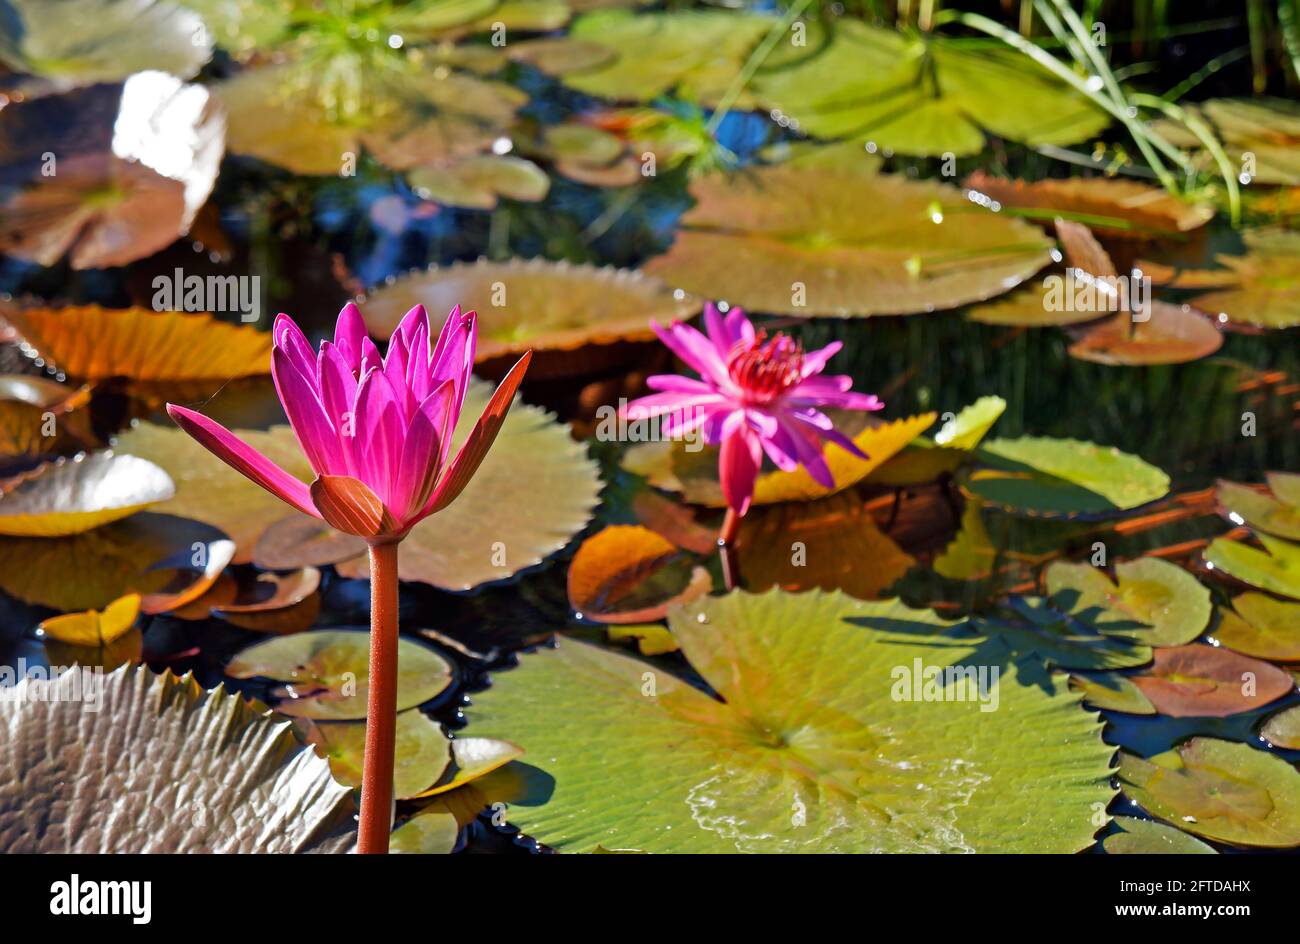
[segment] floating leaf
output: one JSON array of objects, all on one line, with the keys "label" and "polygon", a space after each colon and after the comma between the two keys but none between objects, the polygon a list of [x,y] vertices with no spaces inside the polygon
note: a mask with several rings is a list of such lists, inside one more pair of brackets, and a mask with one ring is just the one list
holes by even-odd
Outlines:
[{"label": "floating leaf", "polygon": [[1004,509],[1033,516],[1107,516],[1138,507],[1163,497],[1169,490],[1169,478],[1161,470],[1115,448],[1067,439],[1024,437],[1013,439],[996,439],[981,445],[978,455],[991,467],[972,473],[966,486],[978,497]]},{"label": "floating leaf", "polygon": [[[1235,524],[1244,525],[1280,538],[1300,541],[1300,507],[1283,499],[1275,486],[1271,495],[1245,485],[1221,480],[1217,485],[1216,498],[1218,504]],[[1300,476],[1284,476],[1273,472],[1273,480],[1284,482],[1288,479],[1300,479]]]},{"label": "floating leaf", "polygon": [[38,628],[45,637],[64,644],[88,647],[99,647],[112,643],[132,629],[139,614],[141,600],[139,594],[129,594],[112,602],[101,611],[92,610],[52,617],[43,621]]},{"label": "floating leaf", "polygon": [[318,590],[321,578],[320,571],[314,567],[305,567],[285,575],[260,574],[251,600],[244,602],[242,597],[211,607],[211,615],[245,629],[264,633],[285,634],[300,632],[311,626],[320,612],[321,602]]},{"label": "floating leaf", "polygon": [[1198,736],[1175,749],[1145,760],[1121,751],[1119,773],[1124,792],[1148,812],[1199,836],[1236,845],[1268,847],[1289,847],[1300,845],[1300,774],[1284,759],[1244,744]]},{"label": "floating leaf", "polygon": [[511,86],[431,64],[419,69],[416,59],[400,58],[389,67],[376,69],[355,53],[288,62],[248,70],[221,84],[215,91],[230,113],[228,148],[301,174],[336,175],[365,148],[389,169],[402,170],[477,154],[508,130],[516,110],[528,97]]},{"label": "floating leaf", "polygon": [[1051,601],[1029,597],[1015,597],[1008,601],[1008,611],[1001,617],[980,621],[982,630],[999,637],[1007,647],[1019,657],[1032,653],[1053,666],[1065,669],[1097,670],[1126,668],[1144,664],[1152,659],[1152,650],[1146,646],[1133,643],[1126,639],[1098,632],[1099,627],[1089,619],[1057,608]]},{"label": "floating leaf", "polygon": [[1107,837],[1101,842],[1107,854],[1216,854],[1215,849],[1180,830],[1157,822],[1124,816],[1115,816],[1112,822],[1122,830]]},{"label": "floating leaf", "polygon": [[431,809],[422,811],[403,823],[390,835],[389,854],[450,854],[455,847],[459,835],[460,825],[455,815],[439,804],[435,804]]},{"label": "floating leaf", "polygon": [[[1246,180],[1269,184],[1283,184],[1294,186],[1300,184],[1300,106],[1290,99],[1256,97],[1247,99],[1213,99],[1188,108],[1192,114],[1211,125],[1234,167],[1253,169],[1253,175],[1247,175]],[[1157,129],[1173,143],[1185,148],[1199,148],[1204,144],[1180,123],[1163,121],[1157,123]],[[1200,157],[1205,167],[1212,169],[1216,167],[1211,155],[1202,150]]]},{"label": "floating leaf", "polygon": [[1190,203],[1164,189],[1132,181],[1103,177],[1077,177],[1031,181],[1002,179],[978,169],[963,182],[963,186],[996,201],[1004,208],[1040,211],[1027,214],[1049,221],[1062,214],[1087,224],[1096,232],[1111,236],[1149,238],[1154,235],[1171,235],[1195,229],[1209,222],[1214,216],[1214,207]]},{"label": "floating leaf", "polygon": [[173,482],[162,468],[136,456],[100,452],[75,458],[51,462],[8,482],[0,482],[0,534],[15,536],[57,537],[77,534],[129,516],[142,509],[169,500],[174,494]]},{"label": "floating leaf", "polygon": [[[237,543],[236,563],[248,562],[258,537],[268,524],[283,517],[286,507],[283,501],[262,489],[231,468],[177,427],[142,422],[121,435],[116,442],[116,449],[145,457],[165,466],[176,485],[175,496],[157,509],[217,527]],[[310,468],[289,426],[284,425],[265,430],[233,430],[237,436],[290,473],[306,480],[313,478]]]},{"label": "floating leaf", "polygon": [[493,209],[501,197],[524,202],[536,202],[545,198],[550,186],[550,178],[532,162],[521,158],[494,154],[469,157],[447,165],[416,168],[408,174],[408,181],[421,197],[444,205],[476,209]]},{"label": "floating leaf", "polygon": [[754,508],[742,519],[735,545],[743,586],[754,592],[774,586],[791,591],[812,589],[839,590],[859,599],[877,599],[917,562],[902,550],[891,538],[879,530],[871,514],[854,494],[838,494],[814,502],[786,503]]},{"label": "floating leaf", "polygon": [[0,197],[0,251],[50,266],[67,254],[74,270],[124,265],[157,252],[184,235],[212,191],[224,149],[225,119],[205,87],[185,83],[163,72],[137,72],[120,85],[91,87],[66,94],[8,103],[0,117]]},{"label": "floating leaf", "polygon": [[[933,424],[937,414],[931,412],[886,423],[860,413],[846,415],[836,427],[851,437],[869,459],[863,460],[832,444],[824,447],[824,455],[836,486],[831,490],[818,483],[802,468],[792,472],[774,470],[761,473],[756,483],[753,500],[755,505],[814,500],[839,492],[863,480]],[[657,487],[680,492],[688,502],[716,507],[726,506],[718,479],[717,448],[707,446],[692,453],[686,444],[679,442],[660,442],[634,446],[625,454],[624,467],[646,477]]]},{"label": "floating leaf", "polygon": [[88,407],[91,397],[90,387],[72,388],[42,377],[14,374],[0,376],[0,457],[39,457],[54,452],[72,450],[94,442]]},{"label": "floating leaf", "polygon": [[89,711],[79,692],[82,671],[68,671],[53,683],[25,681],[23,687],[52,686],[46,698],[0,698],[0,720],[8,734],[0,743],[0,851],[30,853],[345,852],[354,844],[345,831],[354,813],[348,789],[332,780],[327,763],[295,740],[286,727],[222,688],[205,693],[192,678],[156,675],[144,667],[119,670],[103,678],[96,694],[99,710]]},{"label": "floating leaf", "polygon": [[207,525],[173,516],[143,512],[120,521],[67,537],[6,538],[0,541],[0,586],[8,593],[27,602],[66,611],[100,609],[127,593],[145,593],[163,590],[175,576],[172,571],[153,568],[155,564],[181,553],[192,554],[192,548],[222,539],[224,535]]},{"label": "floating leaf", "polygon": [[1137,685],[1128,677],[1113,673],[1102,673],[1094,675],[1072,675],[1070,681],[1071,689],[1082,693],[1085,704],[1095,708],[1138,715],[1156,715],[1156,708]]},{"label": "floating leaf", "polygon": [[117,81],[144,70],[162,70],[184,78],[195,75],[211,56],[212,46],[201,19],[192,12],[166,0],[4,0],[4,29],[0,31],[0,61],[14,71],[49,79],[60,88]]},{"label": "floating leaf", "polygon": [[[1085,563],[1054,562],[1044,572],[1047,593],[1058,600],[1071,593],[1070,609],[1077,613],[1087,613],[1103,632],[1117,633],[1151,646],[1180,646],[1198,637],[1205,628],[1212,613],[1210,593],[1192,575],[1175,565],[1157,558],[1149,557],[1117,564],[1115,568],[1117,580],[1113,580],[1102,570]],[[1103,619],[1135,621],[1145,626],[1133,629],[1108,629]]]},{"label": "floating leaf", "polygon": [[181,572],[171,586],[145,596],[142,601],[141,607],[144,612],[151,615],[169,612],[184,608],[206,595],[214,586],[234,557],[235,546],[232,541],[222,539],[203,546],[192,548],[175,559],[162,561],[154,566],[158,569],[171,569],[174,565]]},{"label": "floating leaf", "polygon": [[1194,644],[1157,649],[1152,666],[1144,674],[1133,676],[1132,680],[1150,700],[1161,714],[1173,717],[1223,717],[1256,709],[1293,691],[1296,684],[1287,673],[1269,663],[1243,656],[1226,649],[1207,645]]},{"label": "floating leaf", "polygon": [[1220,622],[1211,634],[1219,643],[1231,649],[1256,658],[1284,661],[1300,661],[1300,602],[1284,602],[1257,592],[1247,592],[1234,598],[1232,604],[1233,610],[1220,610]]},{"label": "floating leaf", "polygon": [[968,450],[975,448],[984,438],[987,433],[1005,411],[1007,404],[1000,396],[984,396],[966,407],[943,425],[934,438],[935,444],[949,448]]},{"label": "floating leaf", "polygon": [[121,376],[144,382],[170,382],[200,380],[224,380],[268,374],[270,370],[271,334],[248,327],[236,327],[205,315],[137,308],[107,309],[92,305],[60,308],[23,308],[5,305],[0,306],[0,318],[8,322],[36,354],[68,375],[94,382]]},{"label": "floating leaf", "polygon": [[712,590],[712,580],[707,571],[695,565],[693,559],[657,533],[638,525],[614,525],[606,528],[584,541],[570,562],[567,587],[570,604],[582,617],[606,623],[639,623],[662,618],[670,606],[692,600]]},{"label": "floating leaf", "polygon": [[1055,304],[1050,298],[1052,288],[1046,281],[1042,284],[1033,284],[990,302],[972,307],[965,315],[968,319],[979,323],[1012,327],[1035,327],[1068,325],[1095,320],[1098,312],[1071,305]]},{"label": "floating leaf", "polygon": [[[275,708],[282,713],[295,717],[335,721],[365,718],[369,670],[369,633],[363,630],[324,629],[261,641],[241,651],[226,667],[226,674],[234,678],[266,677],[286,683],[286,696]],[[399,640],[397,686],[397,710],[402,711],[431,700],[451,684],[451,668],[447,662],[431,648],[403,637]]]},{"label": "floating leaf", "polygon": [[1110,122],[1109,116],[1089,100],[1016,51],[966,43],[927,33],[903,33],[847,18],[838,19],[828,40],[813,37],[804,48],[790,48],[773,55],[755,81],[755,95],[797,122],[800,130],[815,137],[870,142],[887,151],[920,156],[973,155],[985,147],[984,131],[1028,145],[1064,145],[1080,142],[1102,131]]},{"label": "floating leaf", "polygon": [[480,363],[496,359],[515,359],[531,348],[536,354],[529,373],[530,379],[573,373],[574,364],[600,366],[599,354],[588,349],[592,346],[606,346],[625,341],[648,341],[654,338],[649,324],[688,319],[699,311],[699,301],[677,298],[660,282],[634,271],[536,259],[527,261],[460,263],[407,275],[373,292],[361,307],[369,328],[378,336],[389,336],[406,312],[419,302],[439,317],[456,305],[478,312],[478,344],[476,356]]},{"label": "floating leaf", "polygon": [[458,737],[450,742],[451,762],[433,787],[418,793],[416,797],[425,797],[447,793],[500,768],[523,755],[525,751],[509,741],[478,737]]},{"label": "floating leaf", "polygon": [[1211,566],[1242,582],[1266,591],[1300,600],[1300,545],[1258,533],[1257,537],[1264,550],[1222,537],[1214,539],[1204,552],[1204,556]]},{"label": "floating leaf", "polygon": [[363,539],[334,530],[319,519],[299,513],[282,519],[268,527],[257,540],[252,555],[253,564],[261,568],[271,570],[286,570],[335,564],[366,554],[367,546]]},{"label": "floating leaf", "polygon": [[[635,14],[624,10],[606,10],[585,15],[575,22],[569,32],[572,39],[595,42],[616,52],[618,57],[607,66],[560,75],[565,84],[586,94],[622,100],[649,101],[675,90],[680,97],[706,105],[717,103],[740,70],[752,49],[775,24],[774,18],[728,11],[677,11],[666,13]],[[737,102],[746,108],[753,98],[746,95]]]},{"label": "floating leaf", "polygon": [[[393,791],[398,800],[416,795],[435,781],[451,761],[451,745],[439,725],[416,709],[399,711],[396,717]],[[357,723],[335,722],[308,723],[308,738],[328,760],[335,779],[351,787],[361,787],[366,727],[365,721]]]},{"label": "floating leaf", "polygon": [[1148,320],[1138,321],[1127,312],[1122,312],[1088,329],[1069,348],[1070,356],[1101,364],[1127,366],[1187,363],[1214,354],[1223,345],[1223,336],[1214,323],[1203,313],[1186,305],[1179,306],[1157,301],[1148,301],[1144,313]]},{"label": "floating leaf", "polygon": [[705,598],[674,612],[670,623],[688,662],[720,696],[716,699],[646,663],[572,640],[523,657],[518,668],[500,675],[469,710],[470,730],[490,737],[510,733],[554,780],[550,795],[510,805],[510,819],[529,835],[563,852],[589,851],[600,845],[657,852],[1038,851],[1077,851],[1093,843],[1093,805],[1110,801],[1107,765],[1113,749],[1102,743],[1096,718],[1078,710],[1078,697],[1066,691],[1064,680],[1025,663],[1007,663],[998,682],[999,710],[987,713],[973,700],[957,701],[958,680],[922,704],[890,697],[917,662],[941,667],[983,665],[989,651],[943,633],[947,624],[928,611],[907,609],[896,601],[866,603],[839,594],[774,592]]},{"label": "floating leaf", "polygon": [[990,298],[1011,289],[1049,263],[1050,243],[1040,231],[1021,221],[998,216],[967,201],[949,185],[891,175],[836,174],[779,166],[750,168],[733,176],[711,175],[691,183],[696,206],[687,213],[668,253],[650,260],[645,270],[685,290],[762,311],[806,317],[905,314],[943,309]]},{"label": "floating leaf", "polygon": [[1197,308],[1218,316],[1221,322],[1266,328],[1287,328],[1300,324],[1300,235],[1288,231],[1261,230],[1246,232],[1243,237],[1249,250],[1245,256],[1220,255],[1216,258],[1227,270],[1213,270],[1207,275],[1222,276],[1229,284],[1224,289],[1193,297],[1192,302]]},{"label": "floating leaf", "polygon": [[1259,733],[1273,746],[1292,750],[1300,750],[1300,706],[1293,706],[1270,716]]},{"label": "floating leaf", "polygon": [[616,59],[618,54],[612,49],[600,43],[567,36],[560,36],[527,40],[511,43],[507,51],[513,61],[526,63],[550,74],[558,76],[579,72],[585,72],[608,65]]}]

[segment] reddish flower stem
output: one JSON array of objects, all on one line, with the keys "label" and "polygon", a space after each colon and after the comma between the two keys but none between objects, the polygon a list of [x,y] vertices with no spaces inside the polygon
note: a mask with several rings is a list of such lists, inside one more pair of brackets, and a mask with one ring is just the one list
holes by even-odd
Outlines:
[{"label": "reddish flower stem", "polygon": [[398,579],[397,575],[398,543],[372,543],[369,551],[371,586],[371,619],[367,719],[364,754],[359,834],[357,852],[363,854],[383,854],[388,852],[393,810],[393,785],[397,688],[398,648]]},{"label": "reddish flower stem", "polygon": [[725,588],[729,591],[734,590],[739,586],[740,580],[738,558],[734,543],[739,529],[740,518],[733,509],[728,507],[717,541]]}]

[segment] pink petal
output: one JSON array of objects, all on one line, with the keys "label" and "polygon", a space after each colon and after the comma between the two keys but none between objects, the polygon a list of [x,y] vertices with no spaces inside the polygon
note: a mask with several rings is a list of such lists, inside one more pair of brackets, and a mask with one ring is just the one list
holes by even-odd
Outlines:
[{"label": "pink petal", "polygon": [[811,429],[796,422],[797,417],[791,414],[780,417],[780,425],[790,436],[788,443],[793,446],[795,455],[800,464],[804,466],[815,481],[827,488],[834,488],[834,480],[823,455],[819,435]]},{"label": "pink petal", "polygon": [[272,331],[274,348],[283,351],[289,358],[291,364],[311,382],[314,382],[315,375],[316,353],[301,330],[287,314],[281,312],[276,318]]},{"label": "pink petal", "polygon": [[400,337],[408,348],[415,331],[419,326],[424,325],[427,333],[428,327],[428,316],[425,307],[421,304],[417,304],[405,314],[393,334],[393,338]]},{"label": "pink petal", "polygon": [[341,309],[336,324],[334,343],[342,356],[344,361],[356,375],[361,371],[362,343],[367,337],[367,330],[363,319],[356,305],[350,301]]},{"label": "pink petal", "polygon": [[668,348],[691,369],[698,373],[704,380],[730,391],[732,386],[725,362],[705,336],[690,326],[675,321],[669,328],[665,329],[653,322],[650,326],[664,345]]},{"label": "pink petal", "polygon": [[730,401],[716,393],[711,391],[697,395],[685,395],[678,393],[658,393],[639,398],[625,405],[619,412],[622,417],[633,421],[647,419],[676,411],[690,411],[697,407],[721,405]]},{"label": "pink petal", "polygon": [[396,396],[381,369],[373,368],[365,375],[358,386],[356,406],[356,440],[353,446],[353,461],[357,468],[357,476],[388,505],[402,454],[405,433],[403,420]]},{"label": "pink petal", "polygon": [[804,355],[801,373],[804,378],[820,373],[828,361],[832,357],[842,349],[842,342],[834,341],[822,348]]},{"label": "pink petal", "polygon": [[694,394],[717,393],[717,389],[704,381],[673,374],[666,375],[654,375],[646,379],[646,384],[650,389],[658,391]]},{"label": "pink petal", "polygon": [[317,367],[322,406],[336,433],[341,453],[349,475],[355,475],[355,468],[352,458],[353,446],[355,442],[355,404],[358,381],[337,347],[327,341],[321,345]]},{"label": "pink petal", "polygon": [[455,381],[457,392],[455,410],[458,417],[462,408],[475,358],[477,334],[477,315],[473,311],[462,315],[457,305],[449,315],[431,355],[430,377],[432,386],[436,386],[449,379]]},{"label": "pink petal", "polygon": [[197,412],[169,403],[166,410],[179,427],[219,458],[252,481],[297,509],[314,517],[320,517],[310,497],[308,486],[236,437],[226,428]]},{"label": "pink petal", "polygon": [[406,432],[401,462],[397,474],[392,501],[393,515],[404,524],[417,515],[430,498],[440,473],[444,454],[443,440],[452,438],[448,422],[455,390],[453,381],[446,381],[419,405]]},{"label": "pink petal", "polygon": [[291,362],[291,356],[280,348],[274,348],[272,358],[272,376],[282,405],[301,448],[316,474],[344,474],[348,469],[335,428],[328,417],[315,388]]},{"label": "pink petal", "polygon": [[431,375],[429,368],[428,323],[422,323],[416,327],[410,339],[407,357],[406,384],[411,393],[412,398],[416,404],[422,403],[432,390]]},{"label": "pink petal", "polygon": [[744,515],[749,508],[757,476],[761,465],[762,451],[759,438],[744,422],[737,423],[723,438],[719,456],[719,478],[726,503],[739,515]]}]

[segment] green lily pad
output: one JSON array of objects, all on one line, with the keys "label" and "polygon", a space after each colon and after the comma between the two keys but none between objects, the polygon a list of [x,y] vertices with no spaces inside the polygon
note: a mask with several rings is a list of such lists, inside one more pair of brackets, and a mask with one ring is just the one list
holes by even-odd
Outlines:
[{"label": "green lily pad", "polygon": [[998,636],[1007,647],[1019,657],[1035,655],[1053,666],[1064,669],[1099,670],[1126,668],[1144,664],[1152,659],[1152,649],[1123,638],[1099,632],[1099,627],[1088,618],[1059,609],[1046,599],[1030,597],[1014,597],[1009,600],[1005,615],[980,621],[982,631]]},{"label": "green lily pad", "polygon": [[1122,830],[1105,838],[1101,844],[1107,854],[1218,854],[1211,846],[1180,830],[1162,823],[1117,815],[1112,822]]},{"label": "green lily pad", "polygon": [[497,739],[474,737],[458,737],[450,742],[451,760],[435,784],[422,790],[415,796],[425,797],[447,793],[484,776],[523,756],[524,750],[511,742]]},{"label": "green lily pad", "polygon": [[965,314],[969,320],[984,324],[1012,327],[1036,327],[1068,325],[1096,320],[1097,313],[1080,306],[1054,304],[1047,299],[1051,289],[1048,285],[1034,283],[992,301],[971,307]]},{"label": "green lily pad", "polygon": [[[347,852],[355,840],[348,826],[354,812],[349,790],[332,779],[327,763],[297,741],[284,724],[266,716],[264,709],[220,688],[205,692],[193,678],[126,667],[100,678],[93,688],[80,671],[66,671],[53,683],[25,681],[22,686],[46,686],[45,697],[0,698],[0,722],[7,734],[0,742],[0,853],[224,853]],[[94,710],[89,710],[88,690],[96,692]]]},{"label": "green lily pad", "polygon": [[1204,557],[1209,564],[1236,579],[1262,590],[1300,600],[1300,545],[1258,533],[1257,538],[1263,546],[1263,551],[1244,543],[1221,537],[1214,540],[1204,551]]},{"label": "green lily pad", "polygon": [[[1281,499],[1274,494],[1267,494],[1245,485],[1227,481],[1220,481],[1216,491],[1216,501],[1231,520],[1238,525],[1246,525],[1274,536],[1291,540],[1300,540],[1300,508]],[[1300,478],[1300,476],[1291,476],[1287,478]],[[1280,481],[1281,476],[1275,473]]]},{"label": "green lily pad", "polygon": [[1119,772],[1123,792],[1151,814],[1195,835],[1236,845],[1266,847],[1292,847],[1300,845],[1300,774],[1286,760],[1245,744],[1198,736],[1173,750],[1145,759],[1122,751]]},{"label": "green lily pad", "polygon": [[[707,105],[716,104],[739,72],[751,51],[775,24],[775,18],[728,11],[685,11],[639,14],[624,10],[601,10],[578,18],[570,30],[571,38],[595,42],[616,52],[618,57],[603,67],[560,75],[563,83],[583,93],[607,98],[648,102],[674,90],[679,97]],[[747,94],[738,101],[739,107],[749,107],[754,99]]]},{"label": "green lily pad", "polygon": [[1005,400],[997,396],[983,396],[964,408],[950,420],[946,421],[934,437],[934,441],[937,445],[949,448],[968,450],[973,449],[980,443],[991,428],[1005,411],[1007,404]]},{"label": "green lily pad", "polygon": [[1208,645],[1194,644],[1156,649],[1152,666],[1143,673],[1130,677],[1161,714],[1172,717],[1224,717],[1257,709],[1294,691],[1296,684],[1288,673],[1269,663],[1247,657],[1227,649]]},{"label": "green lily pad", "polygon": [[1065,145],[1080,142],[1102,131],[1111,122],[1107,113],[1016,51],[918,33],[904,34],[845,17],[837,21],[828,42],[819,36],[810,37],[806,48],[790,47],[773,56],[755,82],[755,92],[764,102],[798,122],[799,129],[815,137],[870,142],[882,149],[915,156],[965,155],[979,152],[985,145],[984,131],[1028,145]]},{"label": "green lily pad", "polygon": [[1049,263],[1051,243],[1038,228],[973,205],[953,186],[887,174],[836,173],[778,165],[748,168],[733,175],[713,174],[694,181],[690,188],[697,205],[682,218],[682,226],[667,254],[651,259],[645,270],[684,290],[761,311],[807,317],[840,317],[929,312],[987,299],[1009,290]]},{"label": "green lily pad", "polygon": [[434,804],[430,809],[420,812],[399,826],[390,837],[389,854],[448,854],[453,851],[459,835],[460,825],[455,815],[440,804]]},{"label": "green lily pad", "polygon": [[1277,747],[1294,750],[1300,750],[1300,706],[1293,706],[1271,716],[1260,730],[1260,734],[1271,744]]},{"label": "green lily pad", "polygon": [[227,145],[232,152],[252,156],[303,175],[338,175],[346,172],[346,160],[354,165],[364,148],[385,165],[397,171],[478,154],[505,133],[526,96],[511,86],[444,67],[420,69],[405,58],[391,69],[373,69],[365,60],[348,58],[288,62],[251,69],[215,87],[229,114]]},{"label": "green lily pad", "polygon": [[[394,796],[399,799],[415,796],[437,780],[451,761],[451,746],[440,726],[417,709],[401,711],[397,716],[395,731]],[[329,761],[332,773],[339,782],[355,788],[362,786],[362,776],[366,726],[365,722],[332,722],[309,725],[307,737]]]},{"label": "green lily pad", "polygon": [[[369,665],[369,633],[364,630],[323,629],[269,639],[242,650],[225,667],[226,674],[234,678],[268,677],[285,683],[285,697],[274,707],[284,715],[327,721],[355,720],[366,717]],[[433,699],[452,683],[451,665],[431,648],[402,636],[398,651],[397,708],[400,712]]]},{"label": "green lily pad", "polygon": [[460,263],[410,273],[378,288],[368,295],[361,306],[369,328],[378,336],[389,336],[409,309],[420,303],[439,316],[458,304],[478,313],[478,361],[517,358],[530,349],[536,352],[528,373],[530,378],[564,375],[603,365],[599,352],[623,341],[653,341],[652,321],[662,325],[692,317],[701,309],[698,299],[676,297],[661,281],[630,270],[534,259],[525,261]]},{"label": "green lily pad", "polygon": [[0,62],[14,71],[49,79],[61,88],[118,81],[143,70],[158,70],[185,78],[195,75],[211,56],[212,43],[199,16],[175,3],[162,0],[5,0],[0,3]]},{"label": "green lily pad", "polygon": [[1140,688],[1127,677],[1114,673],[1102,673],[1093,675],[1072,675],[1070,681],[1071,688],[1082,693],[1085,704],[1095,708],[1138,715],[1153,715],[1158,712]]},{"label": "green lily pad", "polygon": [[[1192,305],[1214,315],[1225,325],[1237,324],[1260,328],[1287,328],[1300,324],[1300,234],[1288,230],[1267,228],[1247,231],[1242,236],[1248,250],[1244,256],[1219,255],[1215,258],[1224,268],[1203,271],[1201,278],[1216,278],[1222,287],[1192,299]],[[1191,281],[1190,275],[1183,273],[1172,282],[1175,287],[1181,287],[1184,281]],[[1199,287],[1189,283],[1188,288]]]},{"label": "green lily pad", "polygon": [[[1044,572],[1048,595],[1060,599],[1065,592],[1075,595],[1069,607],[1075,612],[1092,611],[1101,631],[1121,634],[1150,646],[1178,646],[1191,642],[1204,630],[1212,614],[1210,592],[1191,575],[1175,565],[1157,558],[1143,558],[1116,564],[1116,582],[1103,571],[1084,563],[1054,562]],[[1137,621],[1145,626],[1131,629],[1108,629],[1102,619]]]},{"label": "green lily pad", "polygon": [[463,159],[447,165],[416,168],[408,174],[408,181],[421,197],[449,206],[477,209],[493,209],[501,197],[524,202],[536,202],[545,198],[550,186],[550,178],[531,161],[513,156],[480,155]]},{"label": "green lily pad", "polygon": [[1025,437],[993,440],[979,447],[978,457],[990,466],[972,473],[965,486],[978,497],[1007,511],[1031,516],[1060,517],[1078,516],[1107,517],[1153,502],[1168,494],[1170,479],[1164,472],[1139,458],[1110,447],[1068,439]]},{"label": "green lily pad", "polygon": [[[771,593],[706,598],[674,612],[669,621],[685,657],[719,695],[717,699],[649,664],[574,640],[522,657],[519,668],[499,675],[468,711],[471,732],[516,739],[555,782],[549,797],[511,804],[509,818],[528,834],[561,851],[591,851],[599,845],[652,852],[1077,851],[1093,843],[1095,809],[1112,799],[1107,766],[1113,750],[1101,741],[1097,719],[1078,709],[1078,696],[1035,664],[1011,661],[997,643],[956,638],[945,631],[952,626],[929,611],[909,609],[896,601],[864,603],[835,592]],[[936,699],[978,694],[957,679],[909,691],[914,672],[952,666],[985,667],[991,656],[1000,663],[997,711],[982,711],[991,701]]]},{"label": "green lily pad", "polygon": [[1213,637],[1224,646],[1241,653],[1258,658],[1281,661],[1300,661],[1300,602],[1285,602],[1258,592],[1248,592],[1233,598],[1231,610],[1221,610],[1219,623],[1212,632]]}]

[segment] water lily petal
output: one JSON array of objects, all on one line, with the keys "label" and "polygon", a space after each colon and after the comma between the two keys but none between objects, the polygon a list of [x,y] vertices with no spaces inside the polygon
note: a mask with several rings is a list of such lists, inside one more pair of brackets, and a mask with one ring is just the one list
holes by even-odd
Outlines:
[{"label": "water lily petal", "polygon": [[514,365],[493,394],[486,408],[454,459],[425,509],[424,515],[438,511],[448,506],[465,488],[490,448],[497,435],[531,360],[532,352],[528,351]]},{"label": "water lily petal", "polygon": [[283,407],[300,446],[312,467],[319,474],[344,474],[347,470],[347,462],[342,451],[338,436],[314,387],[293,364],[291,356],[284,349],[277,347],[272,351],[272,373],[275,386]]},{"label": "water lily petal", "polygon": [[834,341],[824,347],[816,351],[806,353],[803,358],[801,372],[802,378],[808,378],[819,373],[825,366],[829,359],[842,349],[842,342]]},{"label": "water lily petal", "polygon": [[456,393],[454,382],[445,381],[419,405],[408,426],[391,502],[394,516],[405,525],[411,523],[427,503],[440,475],[446,451],[443,440],[450,440],[452,431],[449,421]]},{"label": "water lily petal", "polygon": [[740,515],[745,515],[750,504],[757,476],[761,466],[762,450],[760,439],[745,422],[733,422],[723,437],[719,457],[719,477],[724,497],[730,507]]},{"label": "water lily petal", "polygon": [[341,309],[336,324],[334,343],[345,361],[354,374],[359,374],[361,370],[361,361],[363,350],[363,340],[367,338],[367,330],[362,316],[354,303],[349,302]]},{"label": "water lily petal", "polygon": [[335,429],[346,474],[356,475],[356,468],[353,456],[353,447],[355,443],[355,405],[358,382],[339,348],[327,341],[322,344],[318,359],[317,369],[323,409]]},{"label": "water lily petal", "polygon": [[392,489],[404,443],[405,432],[403,419],[396,395],[381,368],[372,368],[362,379],[358,387],[356,407],[356,439],[353,445],[353,461],[357,469],[357,477],[367,485],[387,504],[392,494]]},{"label": "water lily petal", "polygon": [[676,321],[666,329],[654,322],[650,325],[663,344],[689,367],[700,375],[702,379],[725,390],[731,390],[733,386],[728,375],[726,364],[707,337],[688,325]]},{"label": "water lily petal", "polygon": [[219,458],[257,484],[299,510],[314,517],[321,517],[311,499],[307,485],[243,442],[218,423],[194,411],[169,403],[166,410],[179,427]]},{"label": "water lily petal", "polygon": [[430,379],[433,387],[448,379],[454,380],[457,386],[456,413],[458,418],[463,403],[475,357],[477,334],[477,314],[472,311],[463,315],[457,305],[448,316],[431,356]]},{"label": "water lily petal", "polygon": [[373,538],[396,529],[383,503],[364,482],[349,476],[324,475],[317,478],[310,487],[310,495],[323,520],[336,530],[363,538]]},{"label": "water lily petal", "polygon": [[287,355],[292,366],[314,385],[315,378],[316,354],[304,334],[291,317],[284,313],[279,313],[275,320],[272,331],[274,349],[283,351]]}]

